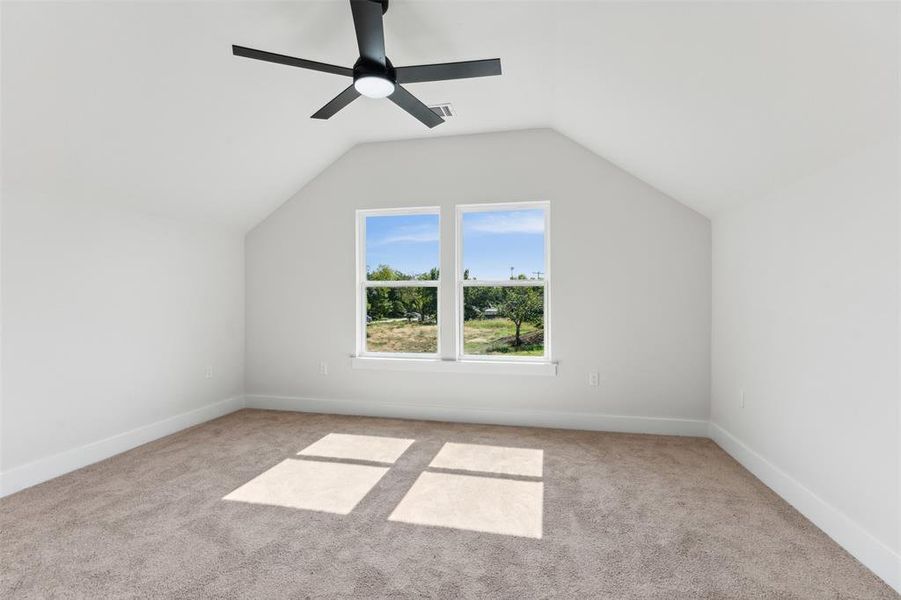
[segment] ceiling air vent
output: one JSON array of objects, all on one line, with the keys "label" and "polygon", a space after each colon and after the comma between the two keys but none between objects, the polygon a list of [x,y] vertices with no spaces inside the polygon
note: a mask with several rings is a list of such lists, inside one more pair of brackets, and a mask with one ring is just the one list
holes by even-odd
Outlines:
[{"label": "ceiling air vent", "polygon": [[454,112],[450,103],[446,103],[442,104],[434,105],[428,107],[436,114],[441,117],[450,117],[455,116],[455,112]]}]

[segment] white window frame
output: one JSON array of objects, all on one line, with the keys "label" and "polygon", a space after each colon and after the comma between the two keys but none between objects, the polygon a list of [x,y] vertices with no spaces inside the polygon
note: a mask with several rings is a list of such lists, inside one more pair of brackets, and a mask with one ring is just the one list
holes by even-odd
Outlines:
[{"label": "white window frame", "polygon": [[[550,203],[546,201],[518,202],[456,205],[455,238],[455,338],[456,357],[457,361],[547,363],[552,361],[551,344],[551,317],[550,220]],[[463,215],[467,213],[482,212],[496,212],[525,209],[542,209],[544,213],[544,280],[463,280]],[[464,319],[464,287],[542,287],[544,294],[544,356],[471,355],[466,354],[463,335]]]},{"label": "white window frame", "polygon": [[[412,207],[410,208],[376,209],[362,209],[356,211],[356,326],[356,357],[402,359],[439,359],[441,355],[442,314],[440,297],[441,259],[441,207]],[[421,215],[424,214],[438,216],[438,258],[439,280],[432,280],[367,281],[366,263],[366,217]],[[436,289],[437,333],[436,353],[407,353],[371,352],[366,349],[366,308],[367,304],[366,291],[367,287],[432,287]]]}]

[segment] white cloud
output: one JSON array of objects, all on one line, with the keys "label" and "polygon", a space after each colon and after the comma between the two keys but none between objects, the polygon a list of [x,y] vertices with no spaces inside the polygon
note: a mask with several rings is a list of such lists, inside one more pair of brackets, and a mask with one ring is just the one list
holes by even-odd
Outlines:
[{"label": "white cloud", "polygon": [[518,211],[516,212],[488,213],[479,214],[468,220],[465,226],[466,233],[483,234],[544,234],[544,218],[542,213],[538,211]]},{"label": "white cloud", "polygon": [[439,238],[438,228],[434,225],[418,225],[416,226],[398,227],[393,230],[382,238],[370,241],[370,246],[381,246],[398,243],[419,243],[436,242]]}]

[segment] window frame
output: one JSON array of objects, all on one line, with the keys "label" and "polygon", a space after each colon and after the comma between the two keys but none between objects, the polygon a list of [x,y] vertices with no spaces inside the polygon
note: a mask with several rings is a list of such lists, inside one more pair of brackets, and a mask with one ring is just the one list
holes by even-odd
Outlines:
[{"label": "window frame", "polygon": [[[541,363],[548,363],[552,361],[551,345],[551,302],[550,286],[551,282],[550,237],[550,201],[529,201],[527,202],[513,202],[462,204],[455,206],[455,267],[454,271],[455,285],[454,309],[455,315],[455,357],[457,361]],[[463,280],[464,267],[463,262],[463,217],[466,213],[507,211],[514,210],[533,210],[542,209],[544,216],[544,278],[540,280]],[[475,355],[465,353],[464,326],[464,291],[465,287],[542,287],[544,304],[544,331],[543,356]]]},{"label": "window frame", "polygon": [[[368,358],[413,359],[441,359],[442,312],[440,286],[442,273],[441,264],[442,250],[441,237],[441,209],[438,205],[430,207],[419,207],[376,209],[360,209],[356,211],[356,300],[355,315],[356,331],[356,356]],[[438,258],[439,280],[425,280],[371,281],[367,280],[366,249],[366,221],[368,217],[422,215],[438,216]],[[436,353],[373,352],[366,349],[367,306],[366,290],[370,287],[400,288],[405,287],[431,287],[436,289],[436,325],[437,329]]]}]

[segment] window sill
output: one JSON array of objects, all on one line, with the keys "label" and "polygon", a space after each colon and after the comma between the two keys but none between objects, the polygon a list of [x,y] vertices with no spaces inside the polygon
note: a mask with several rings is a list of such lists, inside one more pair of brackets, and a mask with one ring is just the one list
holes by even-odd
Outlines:
[{"label": "window sill", "polygon": [[551,362],[454,360],[407,358],[351,357],[351,365],[353,369],[368,370],[386,370],[477,374],[514,375],[557,376],[557,363]]}]

